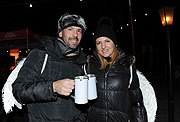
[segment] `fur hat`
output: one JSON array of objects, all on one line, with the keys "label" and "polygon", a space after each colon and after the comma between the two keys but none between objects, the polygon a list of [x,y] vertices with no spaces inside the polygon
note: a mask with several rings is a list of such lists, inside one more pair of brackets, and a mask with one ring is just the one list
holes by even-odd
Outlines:
[{"label": "fur hat", "polygon": [[98,25],[98,26],[94,33],[93,40],[94,43],[96,43],[96,39],[100,37],[107,37],[111,39],[114,43],[116,46],[117,43],[116,36],[112,28],[113,28],[113,23],[111,18],[107,17],[103,17],[99,20]]},{"label": "fur hat", "polygon": [[87,29],[84,19],[79,15],[71,14],[67,13],[63,15],[62,15],[58,21],[58,33],[62,31],[64,29],[70,26],[76,26],[81,27],[83,31],[82,30],[83,34],[86,30]]}]

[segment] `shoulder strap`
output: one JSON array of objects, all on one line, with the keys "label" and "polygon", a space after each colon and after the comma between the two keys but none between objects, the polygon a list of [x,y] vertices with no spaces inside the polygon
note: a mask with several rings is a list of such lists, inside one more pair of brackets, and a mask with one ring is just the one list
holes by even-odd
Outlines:
[{"label": "shoulder strap", "polygon": [[[84,64],[83,67],[85,75],[90,74],[90,56],[87,56],[87,64]],[[86,66],[86,65],[87,65],[88,66]],[[86,68],[87,67],[87,70]]]},{"label": "shoulder strap", "polygon": [[129,85],[128,87],[129,89],[132,82],[133,75],[132,68],[132,64],[130,67],[130,76]]},{"label": "shoulder strap", "polygon": [[47,62],[48,56],[48,54],[46,52],[43,64],[41,71],[41,75],[42,74],[45,68]]}]

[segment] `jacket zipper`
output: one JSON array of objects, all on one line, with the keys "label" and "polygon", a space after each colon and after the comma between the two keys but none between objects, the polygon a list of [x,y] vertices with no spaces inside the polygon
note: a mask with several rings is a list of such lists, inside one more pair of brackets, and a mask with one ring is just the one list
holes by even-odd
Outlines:
[{"label": "jacket zipper", "polygon": [[111,67],[108,67],[108,71],[106,72],[105,73],[105,80],[104,85],[105,89],[104,87],[105,91],[105,107],[106,105],[105,114],[105,122],[108,122],[108,109],[107,96],[107,78],[110,68]]}]

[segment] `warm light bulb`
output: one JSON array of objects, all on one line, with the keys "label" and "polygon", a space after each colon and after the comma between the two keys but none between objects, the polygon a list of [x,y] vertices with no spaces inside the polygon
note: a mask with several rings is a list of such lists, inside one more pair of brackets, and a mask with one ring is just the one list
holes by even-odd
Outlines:
[{"label": "warm light bulb", "polygon": [[170,19],[169,17],[166,17],[166,20],[167,22],[171,20]]},{"label": "warm light bulb", "polygon": [[32,7],[32,4],[29,4],[29,7]]}]

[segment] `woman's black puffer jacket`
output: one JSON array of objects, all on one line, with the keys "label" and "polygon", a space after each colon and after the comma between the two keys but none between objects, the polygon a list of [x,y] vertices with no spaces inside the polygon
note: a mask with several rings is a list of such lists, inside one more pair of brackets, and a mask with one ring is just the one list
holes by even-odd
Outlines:
[{"label": "woman's black puffer jacket", "polygon": [[[100,61],[95,51],[95,58],[91,59],[90,62],[90,72],[95,74],[97,79],[98,97],[95,101],[91,101],[93,102],[93,104],[90,109],[88,115],[88,122],[127,122],[131,119],[128,116],[129,100],[128,98],[129,94],[133,105],[134,113],[138,115],[137,119],[133,117],[132,118],[131,122],[147,122],[146,113],[146,111],[143,105],[143,100],[142,96],[141,91],[139,88],[139,81],[135,71],[135,67],[133,64],[135,59],[131,56],[127,56],[126,54],[121,51],[120,56],[113,65],[112,69],[110,69],[108,65],[105,70],[100,70],[100,65],[101,67]],[[130,89],[128,89],[130,77],[130,68],[129,70],[130,65],[133,65],[133,78]],[[141,117],[140,113],[143,113],[143,118]]]},{"label": "woman's black puffer jacket", "polygon": [[[57,94],[53,92],[52,82],[55,81],[67,78],[74,79],[78,75],[83,75],[84,73],[82,69],[82,66],[79,61],[79,60],[83,61],[86,56],[81,53],[78,58],[70,59],[64,59],[61,50],[58,45],[56,39],[49,39],[44,40],[45,42],[43,48],[37,49],[32,50],[25,61],[23,66],[20,71],[17,79],[13,84],[13,93],[17,101],[23,104],[27,105],[28,112],[29,122],[69,122],[74,120],[81,115],[81,108],[78,109],[73,100],[70,96],[65,97]],[[47,62],[44,70],[42,74],[41,73],[42,66],[45,58],[45,54],[48,54]],[[81,60],[79,57],[83,57]]]}]

